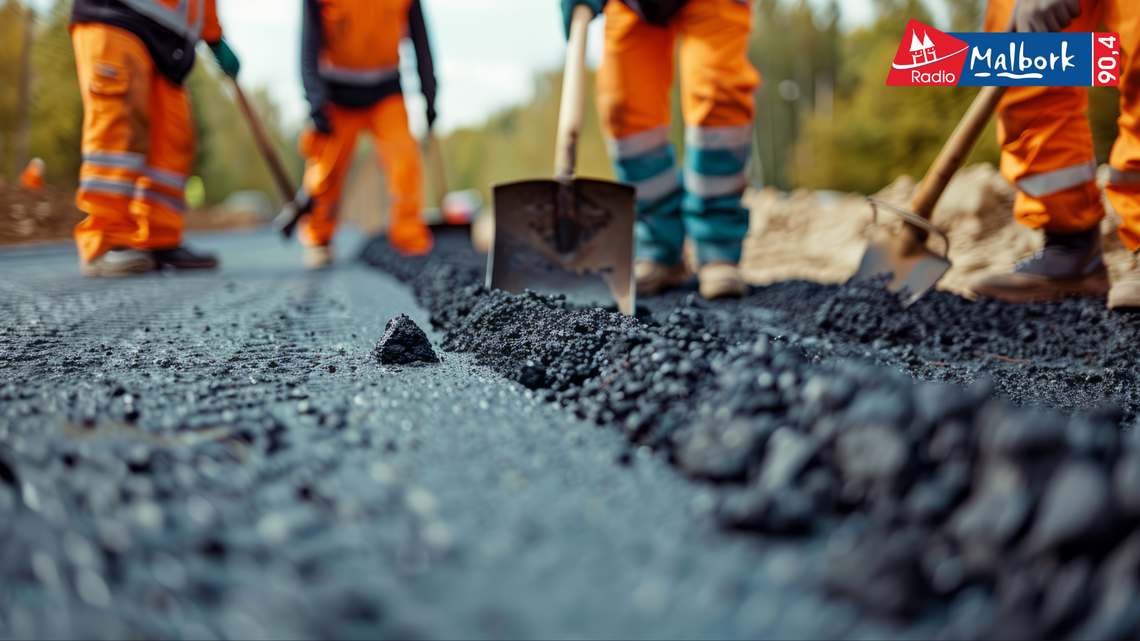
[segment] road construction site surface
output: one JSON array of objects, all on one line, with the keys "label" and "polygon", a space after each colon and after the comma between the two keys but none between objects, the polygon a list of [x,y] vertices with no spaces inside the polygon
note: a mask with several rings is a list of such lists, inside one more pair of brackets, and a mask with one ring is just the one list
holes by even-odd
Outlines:
[{"label": "road construction site surface", "polygon": [[[825,598],[819,583],[829,538],[763,538],[723,531],[715,524],[712,486],[679,475],[661,450],[632,446],[619,431],[596,425],[462,353],[441,350],[442,364],[384,367],[368,357],[388,320],[406,313],[436,341],[441,339],[408,287],[381,271],[345,259],[329,272],[309,273],[300,268],[299,251],[266,232],[191,238],[193,246],[218,251],[224,267],[209,274],[162,274],[122,280],[84,280],[67,245],[0,252],[0,638],[543,637],[932,637],[943,618],[936,607],[919,624],[895,625],[864,615],[850,600]],[[354,258],[364,240],[347,232],[337,241],[341,257]]]}]

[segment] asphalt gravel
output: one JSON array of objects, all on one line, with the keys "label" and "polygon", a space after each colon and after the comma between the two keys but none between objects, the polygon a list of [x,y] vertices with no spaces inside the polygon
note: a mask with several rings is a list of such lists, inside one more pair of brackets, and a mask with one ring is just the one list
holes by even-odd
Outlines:
[{"label": "asphalt gravel", "polygon": [[[461,305],[426,309],[416,302],[432,290],[459,300],[479,262],[443,239],[435,259],[395,263],[391,271],[423,270],[435,279],[414,289],[379,271],[345,261],[329,272],[305,273],[296,246],[283,248],[269,232],[192,238],[197,246],[219,250],[224,268],[211,274],[159,274],[124,280],[83,280],[68,245],[0,252],[0,638],[532,637],[931,637],[977,598],[924,602],[919,616],[902,625],[869,615],[848,597],[827,597],[828,567],[856,538],[840,517],[811,517],[817,536],[794,538],[746,535],[723,529],[727,488],[675,472],[673,450],[611,428],[606,406],[595,415],[583,393],[614,361],[607,357],[565,370],[515,361],[518,371],[503,371],[432,325],[465,318]],[[440,362],[385,365],[371,356],[390,321],[401,316],[425,331]],[[791,368],[814,367],[792,342],[762,354],[707,326],[698,339],[761,360],[783,354]],[[591,321],[641,331],[631,322],[590,312]],[[347,256],[363,241],[346,232],[338,241]],[[1092,570],[1078,567],[1067,574],[1078,591]],[[529,309],[546,302],[525,298],[506,301]]]},{"label": "asphalt gravel", "polygon": [[832,542],[823,585],[879,617],[928,621],[932,610],[948,612],[942,634],[951,637],[1134,638],[1140,631],[1140,540],[1133,482],[1140,477],[1140,448],[1133,432],[1136,399],[1135,362],[1126,348],[1135,341],[1140,318],[1107,311],[1101,298],[1022,306],[933,294],[906,310],[879,285],[841,287],[792,282],[754,290],[743,300],[708,303],[687,290],[647,299],[636,320],[606,310],[573,308],[557,297],[488,291],[479,285],[480,259],[461,246],[418,261],[399,260],[379,241],[365,248],[364,259],[408,280],[444,335],[444,350],[465,353],[589,422],[618,428],[632,443],[667,456],[684,474],[718,483],[716,519],[727,530]]}]

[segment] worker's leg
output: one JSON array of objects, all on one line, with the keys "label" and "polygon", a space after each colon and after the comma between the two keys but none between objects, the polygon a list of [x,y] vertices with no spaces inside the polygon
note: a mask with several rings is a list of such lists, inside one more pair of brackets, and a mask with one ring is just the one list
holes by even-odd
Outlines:
[{"label": "worker's leg", "polygon": [[[1120,34],[1121,66],[1120,73],[1121,114],[1118,120],[1119,135],[1114,144],[1110,160],[1110,171],[1106,194],[1114,209],[1123,218],[1117,232],[1123,241],[1132,251],[1140,249],[1140,65],[1137,54],[1140,49],[1140,11],[1136,10],[1135,3],[1125,0],[1113,0],[1105,3],[1105,22],[1107,30]],[[1140,309],[1140,266],[1136,266],[1113,284],[1108,296],[1107,307],[1134,310]]]},{"label": "worker's leg", "polygon": [[[1009,273],[985,276],[971,284],[973,291],[980,295],[1016,302],[1054,299],[1072,295],[1100,295],[1109,289],[1098,224],[1105,214],[1096,180],[1096,165],[1091,131],[1087,117],[1088,95],[1084,87],[1010,87],[997,108],[998,143],[1002,146],[1001,173],[1019,189],[1013,208],[1016,219],[1026,226],[1045,230],[1044,249]],[[1082,14],[1064,31],[1089,32],[1098,29],[1102,12],[1100,0],[1081,0]],[[990,0],[986,18],[986,31],[1002,31],[1007,23],[1015,0]]]},{"label": "worker's leg", "polygon": [[305,129],[299,140],[300,154],[307,160],[303,181],[304,188],[313,202],[312,211],[301,219],[299,235],[302,243],[307,246],[321,246],[330,243],[336,229],[336,208],[341,192],[345,175],[350,163],[357,135],[361,126],[365,121],[362,110],[349,110],[334,106],[329,109],[329,118],[333,131],[328,135],[314,129]]},{"label": "worker's leg", "polygon": [[184,212],[186,208],[184,190],[186,182],[193,169],[196,151],[196,139],[188,95],[184,87],[174,83],[155,69],[150,78],[150,140],[145,165],[135,184],[134,198],[129,208],[138,226],[130,244],[136,249],[155,250],[171,249],[180,246]]},{"label": "worker's leg", "polygon": [[81,260],[88,264],[111,249],[132,247],[138,228],[136,219],[129,211],[138,181],[143,174],[150,148],[150,83],[155,67],[144,44],[129,32],[102,24],[78,24],[71,29],[84,112],[82,144],[83,163],[80,170],[80,185],[77,195],[77,207],[88,215],[74,230]]},{"label": "worker's leg", "polygon": [[[1104,211],[1095,179],[1096,165],[1091,131],[1086,114],[1088,103],[1087,89],[1081,87],[1009,87],[997,109],[998,141],[1002,147],[1001,172],[1019,190],[1014,207],[1015,216],[1022,224],[1056,234],[1072,234],[1095,227],[1103,217]],[[1099,28],[1102,10],[1100,0],[1082,0],[1082,13],[1065,32],[1091,32]],[[1008,21],[1015,0],[990,0],[985,23],[986,31],[1002,31]]]},{"label": "worker's leg", "polygon": [[740,203],[746,183],[745,168],[750,153],[755,91],[760,84],[760,76],[747,57],[752,16],[750,3],[737,0],[690,0],[675,18],[682,36],[681,55],[682,108],[686,129],[683,208],[685,229],[696,245],[699,262],[724,261],[735,263],[740,259],[742,242],[748,228],[748,212]]},{"label": "worker's leg", "polygon": [[[620,2],[610,2],[606,7],[605,49],[603,61],[597,73],[597,102],[602,127],[618,179],[633,184],[637,190],[636,248],[638,257],[667,267],[679,264],[684,238],[684,229],[680,214],[681,190],[676,171],[675,149],[668,139],[670,120],[670,90],[673,78],[673,56],[676,30],[641,23],[634,12]],[[645,289],[639,277],[639,291]]]},{"label": "worker's leg", "polygon": [[1119,135],[1114,144],[1110,160],[1110,174],[1106,192],[1113,207],[1123,220],[1119,228],[1120,237],[1129,248],[1135,251],[1140,248],[1140,66],[1137,62],[1138,47],[1140,43],[1140,13],[1135,4],[1126,0],[1114,0],[1106,4],[1105,21],[1107,29],[1120,34],[1121,64],[1120,87],[1121,94],[1119,126]]},{"label": "worker's leg", "polygon": [[423,191],[423,170],[419,147],[408,128],[407,115],[402,95],[397,94],[384,99],[372,108],[369,122],[376,144],[376,151],[387,180],[388,201],[387,234],[390,246],[402,255],[423,255],[431,250],[433,243],[432,233],[421,219]]}]

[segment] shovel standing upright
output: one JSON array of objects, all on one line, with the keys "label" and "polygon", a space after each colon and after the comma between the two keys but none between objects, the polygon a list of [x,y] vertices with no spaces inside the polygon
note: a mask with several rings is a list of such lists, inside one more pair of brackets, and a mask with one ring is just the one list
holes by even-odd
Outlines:
[{"label": "shovel standing upright", "polygon": [[528,289],[543,293],[565,294],[568,301],[590,305],[614,303],[623,314],[632,314],[636,303],[633,269],[633,248],[636,199],[634,186],[611,181],[577,178],[574,171],[585,106],[586,73],[585,58],[587,26],[593,16],[588,6],[578,5],[573,12],[567,52],[557,136],[554,179],[528,180],[493,185],[495,225],[495,241],[488,258],[487,286],[518,294]]}]

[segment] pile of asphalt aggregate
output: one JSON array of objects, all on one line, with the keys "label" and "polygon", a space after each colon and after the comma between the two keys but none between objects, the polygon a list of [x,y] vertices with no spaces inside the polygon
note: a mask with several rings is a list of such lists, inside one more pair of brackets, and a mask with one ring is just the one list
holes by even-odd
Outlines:
[{"label": "pile of asphalt aggregate", "polygon": [[605,309],[575,309],[559,297],[489,291],[481,286],[482,260],[467,250],[445,248],[416,262],[398,258],[382,240],[366,246],[362,259],[407,281],[444,336],[443,350],[462,352],[580,417],[623,430],[633,447],[663,451],[685,475],[715,483],[719,499],[714,514],[721,527],[773,537],[812,536],[828,538],[826,587],[880,616],[907,621],[936,611],[946,615],[946,637],[1133,638],[1140,634],[1140,439],[1134,435],[1138,367],[1129,348],[1140,340],[1140,318],[1106,311],[1103,298],[1023,305],[967,300],[936,291],[906,310],[879,286],[826,286],[796,281],[755,289],[741,300],[707,302],[688,289],[645,300],[636,320]]},{"label": "pile of asphalt aggregate", "polygon": [[439,358],[435,353],[427,336],[421,328],[405,314],[401,314],[387,323],[383,334],[372,353],[373,358],[379,363],[390,365],[425,364],[438,362]]},{"label": "pile of asphalt aggregate", "polygon": [[[927,638],[941,626],[937,613],[902,628],[862,614],[852,601],[823,594],[817,577],[827,562],[826,536],[776,541],[736,535],[717,526],[717,497],[743,486],[707,484],[675,473],[665,448],[631,447],[615,432],[592,425],[546,399],[553,387],[532,390],[477,363],[476,353],[441,352],[446,335],[429,327],[430,316],[395,278],[355,263],[317,272],[302,270],[299,253],[268,231],[191,239],[224,256],[219,272],[91,280],[78,275],[71,247],[0,252],[0,552],[0,638],[757,638]],[[371,355],[388,322],[404,314],[426,333],[441,360],[428,366],[385,365]],[[462,276],[481,273],[481,260],[470,256],[468,263],[424,262],[401,266],[438,275],[430,290],[457,302],[444,311],[460,318],[482,298],[463,294]],[[592,313],[585,324],[625,323],[626,334],[642,331],[641,324]],[[541,317],[554,300],[521,306]],[[583,384],[565,383],[567,394],[594,380],[586,363]],[[604,356],[593,365],[603,376],[612,365]],[[515,320],[504,313],[498,317],[508,333]],[[552,387],[563,370],[547,367]]]}]

